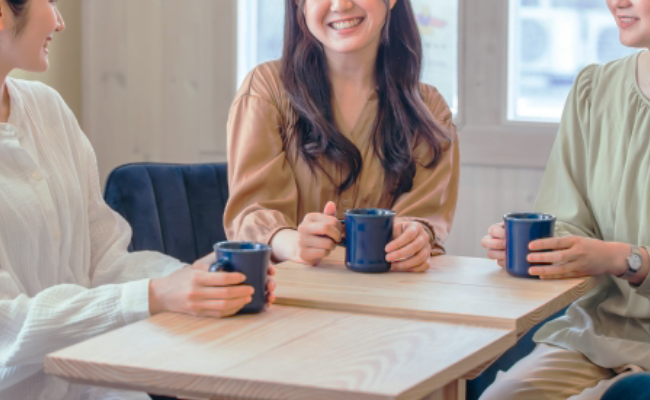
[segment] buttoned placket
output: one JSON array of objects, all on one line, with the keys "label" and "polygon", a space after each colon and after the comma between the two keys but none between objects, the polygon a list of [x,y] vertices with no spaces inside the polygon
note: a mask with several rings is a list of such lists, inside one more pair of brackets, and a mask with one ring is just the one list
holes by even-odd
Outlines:
[{"label": "buttoned placket", "polygon": [[55,247],[58,251],[60,246],[58,246],[61,236],[60,223],[59,218],[48,182],[41,169],[35,160],[24,147],[22,141],[26,139],[20,134],[17,128],[9,124],[0,124],[0,137],[6,149],[11,152],[13,158],[19,168],[30,184],[41,204],[44,215],[45,222],[49,229],[51,235],[57,245]]}]

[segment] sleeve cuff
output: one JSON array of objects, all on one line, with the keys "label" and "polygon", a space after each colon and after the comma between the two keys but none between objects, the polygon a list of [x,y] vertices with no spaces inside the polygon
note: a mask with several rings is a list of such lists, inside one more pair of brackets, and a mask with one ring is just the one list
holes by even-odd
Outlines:
[{"label": "sleeve cuff", "polygon": [[151,316],[149,310],[149,279],[145,279],[143,280],[133,281],[122,284],[122,294],[120,303],[124,320],[127,325],[147,318]]}]

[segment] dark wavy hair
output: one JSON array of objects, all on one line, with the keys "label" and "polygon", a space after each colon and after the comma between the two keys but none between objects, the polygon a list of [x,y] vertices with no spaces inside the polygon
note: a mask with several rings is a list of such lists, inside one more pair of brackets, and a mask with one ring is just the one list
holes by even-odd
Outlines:
[{"label": "dark wavy hair", "polygon": [[[391,12],[388,0],[383,0],[388,10],[385,25],[382,31],[375,72],[378,95],[378,113],[373,127],[372,140],[374,151],[381,161],[387,180],[386,190],[394,201],[402,194],[411,191],[416,170],[415,147],[419,140],[424,140],[430,146],[432,158],[425,166],[432,169],[436,166],[450,141],[448,133],[434,118],[422,98],[420,79],[422,64],[422,43],[410,0],[398,0]],[[291,104],[297,114],[293,137],[284,136],[286,150],[293,145],[312,171],[321,170],[338,188],[339,194],[351,187],[358,180],[362,167],[362,157],[358,148],[339,131],[335,124],[332,101],[332,90],[326,57],[322,46],[308,29],[303,12],[305,0],[286,0],[284,43],[281,65],[281,79]],[[325,160],[334,164],[343,174],[344,178],[339,183],[326,172],[323,164]]]},{"label": "dark wavy hair", "polygon": [[6,0],[14,15],[17,23],[16,28],[16,34],[19,35],[23,30],[26,24],[27,20],[26,16],[28,9],[29,4],[31,0]]}]

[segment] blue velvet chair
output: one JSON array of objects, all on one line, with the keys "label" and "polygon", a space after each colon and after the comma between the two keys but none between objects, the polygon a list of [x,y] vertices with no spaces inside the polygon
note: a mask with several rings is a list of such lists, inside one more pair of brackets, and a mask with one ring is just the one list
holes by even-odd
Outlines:
[{"label": "blue velvet chair", "polygon": [[[133,230],[132,242],[129,247],[130,251],[152,250],[167,254],[187,263],[191,263],[211,252],[213,244],[227,239],[223,228],[223,214],[228,197],[227,164],[209,164],[187,165],[139,163],[121,166],[114,170],[107,179],[105,198],[108,205],[124,217],[130,224]],[[153,400],[163,400],[172,398],[151,395]]]},{"label": "blue velvet chair", "polygon": [[621,379],[609,388],[602,398],[602,400],[650,400],[650,372],[632,374]]},{"label": "blue velvet chair", "polygon": [[[131,224],[134,233],[129,251],[150,250],[157,251],[173,256],[189,264],[211,252],[213,244],[226,239],[223,227],[223,214],[228,197],[227,172],[227,164],[209,164],[189,165],[138,163],[119,167],[112,172],[107,181],[105,196],[107,203]],[[516,346],[508,351],[480,376],[476,379],[468,382],[467,389],[467,400],[476,400],[487,387],[491,384],[499,370],[508,370],[516,361],[533,351],[534,345],[531,339],[536,328],[523,337]]]}]

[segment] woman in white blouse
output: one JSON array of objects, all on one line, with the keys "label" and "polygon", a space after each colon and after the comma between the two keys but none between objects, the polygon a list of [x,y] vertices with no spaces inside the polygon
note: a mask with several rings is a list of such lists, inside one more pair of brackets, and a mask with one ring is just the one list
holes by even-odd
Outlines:
[{"label": "woman in white blouse", "polygon": [[15,68],[33,71],[45,71],[48,67],[48,47],[54,33],[65,29],[54,0],[0,0],[0,82],[2,90],[0,105],[0,249],[0,399],[14,400],[109,399],[150,399],[145,393],[120,392],[71,384],[44,374],[43,366],[45,354],[163,311],[218,317],[234,314],[249,301],[253,290],[247,286],[234,286],[245,280],[242,274],[208,273],[208,265],[198,262],[187,268],[179,261],[154,252],[127,253],[131,232],[127,223],[107,207],[101,196],[95,154],[72,113],[58,94],[43,84],[16,80],[6,77]]}]

